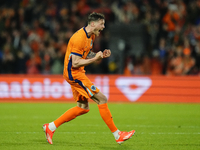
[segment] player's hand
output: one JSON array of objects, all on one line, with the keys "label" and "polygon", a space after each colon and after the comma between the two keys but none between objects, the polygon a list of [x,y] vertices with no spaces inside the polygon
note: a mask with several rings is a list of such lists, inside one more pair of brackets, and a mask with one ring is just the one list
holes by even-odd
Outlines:
[{"label": "player's hand", "polygon": [[100,50],[98,53],[97,52],[95,56],[96,60],[101,60],[103,58],[103,54]]},{"label": "player's hand", "polygon": [[110,57],[111,53],[110,49],[105,49],[103,52],[103,58],[105,58]]}]

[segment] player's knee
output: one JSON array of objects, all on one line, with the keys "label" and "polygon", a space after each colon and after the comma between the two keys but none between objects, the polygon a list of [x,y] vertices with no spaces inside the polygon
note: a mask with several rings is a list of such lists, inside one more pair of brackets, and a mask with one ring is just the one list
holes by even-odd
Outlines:
[{"label": "player's knee", "polygon": [[107,101],[107,97],[102,93],[100,92],[96,94],[95,94],[93,98],[92,96],[92,100],[93,100],[98,104],[102,104],[107,103],[108,99]]},{"label": "player's knee", "polygon": [[106,96],[104,94],[100,100],[100,103],[103,104],[103,103],[107,103],[107,101],[108,101]]},{"label": "player's knee", "polygon": [[83,105],[79,108],[81,108],[81,114],[84,114],[89,112],[90,110],[88,105]]}]

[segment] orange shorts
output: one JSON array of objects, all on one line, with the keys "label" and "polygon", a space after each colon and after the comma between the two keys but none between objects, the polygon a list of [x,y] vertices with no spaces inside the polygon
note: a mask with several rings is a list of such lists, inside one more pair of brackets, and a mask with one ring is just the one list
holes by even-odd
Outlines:
[{"label": "orange shorts", "polygon": [[68,78],[65,78],[67,82],[71,85],[72,90],[74,99],[76,100],[74,101],[84,101],[89,99],[87,98],[90,98],[95,94],[99,92],[99,90],[88,78],[85,74],[86,73],[81,73],[81,75],[77,75],[73,76],[73,80],[69,80]]}]

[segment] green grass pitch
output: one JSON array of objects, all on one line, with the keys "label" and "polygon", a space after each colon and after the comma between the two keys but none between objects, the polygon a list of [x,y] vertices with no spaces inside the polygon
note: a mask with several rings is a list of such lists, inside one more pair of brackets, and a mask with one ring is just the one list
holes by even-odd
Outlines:
[{"label": "green grass pitch", "polygon": [[200,104],[168,104],[146,103],[107,103],[113,116],[114,122],[119,129],[128,131],[133,129],[137,131],[132,138],[120,145],[116,143],[112,134],[104,123],[99,114],[98,108],[95,103],[90,103],[90,111],[88,114],[78,117],[70,122],[64,124],[57,129],[54,135],[53,140],[54,144],[50,145],[46,141],[44,133],[42,129],[42,125],[52,121],[58,117],[68,109],[76,105],[75,103],[0,103],[0,150],[58,150],[126,150],[195,150],[200,149]]}]

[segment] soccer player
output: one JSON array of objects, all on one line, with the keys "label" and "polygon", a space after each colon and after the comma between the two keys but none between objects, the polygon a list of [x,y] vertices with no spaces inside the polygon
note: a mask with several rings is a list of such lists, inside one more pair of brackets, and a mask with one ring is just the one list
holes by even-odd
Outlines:
[{"label": "soccer player", "polygon": [[104,121],[107,125],[110,130],[113,134],[117,143],[120,144],[129,139],[135,132],[135,130],[128,132],[119,131],[115,125],[111,114],[107,104],[107,99],[105,95],[101,93],[97,87],[88,79],[85,73],[84,66],[88,65],[102,59],[110,56],[112,52],[108,49],[106,49],[102,52],[100,51],[96,53],[92,52],[93,43],[95,38],[95,36],[99,36],[100,32],[105,28],[104,23],[105,25],[105,19],[103,14],[92,12],[88,17],[88,22],[87,26],[80,29],[75,33],[72,36],[69,41],[66,52],[64,63],[64,69],[63,76],[65,79],[71,86],[74,98],[78,105],[68,110],[56,120],[50,123],[43,125],[43,129],[45,133],[47,141],[51,144],[53,144],[52,139],[54,133],[57,128],[64,123],[70,121],[78,116],[85,114],[89,112],[89,108],[88,99],[90,98],[98,104],[98,108],[101,116]]}]

